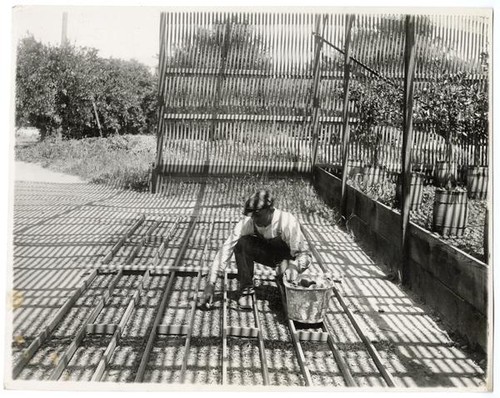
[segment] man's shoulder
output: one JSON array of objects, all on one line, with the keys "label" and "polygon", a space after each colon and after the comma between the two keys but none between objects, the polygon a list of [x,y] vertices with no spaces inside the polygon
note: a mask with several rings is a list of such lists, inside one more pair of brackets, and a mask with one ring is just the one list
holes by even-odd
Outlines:
[{"label": "man's shoulder", "polygon": [[279,218],[283,223],[292,222],[298,222],[296,216],[290,212],[282,210],[276,209],[276,211],[280,213],[278,213]]},{"label": "man's shoulder", "polygon": [[252,218],[248,216],[244,216],[239,222],[242,228],[248,228],[252,227],[253,229],[253,222]]}]

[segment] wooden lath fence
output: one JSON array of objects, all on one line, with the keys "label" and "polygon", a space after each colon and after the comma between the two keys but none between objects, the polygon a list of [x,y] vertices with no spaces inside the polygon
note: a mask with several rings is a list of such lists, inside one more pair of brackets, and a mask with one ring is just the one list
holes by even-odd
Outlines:
[{"label": "wooden lath fence", "polygon": [[[161,14],[160,34],[158,147],[154,176],[176,173],[205,173],[228,174],[252,172],[309,172],[312,162],[341,164],[343,71],[343,47],[347,14],[277,13],[171,12]],[[422,15],[417,17],[416,35],[417,41],[416,98],[436,73],[431,61],[438,59],[451,71],[465,71],[488,84],[484,76],[484,62],[488,47],[489,21],[486,17],[470,15]],[[402,93],[404,36],[404,15],[355,15],[352,33],[353,79],[360,83],[377,81]],[[368,161],[378,151],[380,164],[399,171],[400,167],[402,109],[395,106],[385,120],[379,120],[374,129],[381,137],[378,147],[368,147],[353,135],[348,156]],[[431,126],[417,125],[413,150],[414,160],[433,165],[444,150],[444,141],[433,132]],[[461,144],[459,155],[461,164],[468,164],[474,155],[487,165],[487,143],[471,140]],[[355,129],[358,122],[355,104],[350,104],[351,129]],[[315,50],[320,54],[315,65]]]}]

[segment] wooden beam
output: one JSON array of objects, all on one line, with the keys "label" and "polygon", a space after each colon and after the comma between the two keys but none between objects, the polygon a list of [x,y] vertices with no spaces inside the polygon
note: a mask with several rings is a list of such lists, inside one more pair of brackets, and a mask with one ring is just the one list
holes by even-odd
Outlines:
[{"label": "wooden beam", "polygon": [[34,354],[52,333],[63,317],[67,314],[74,304],[82,294],[90,285],[95,279],[97,275],[97,270],[93,270],[78,286],[73,293],[59,309],[50,322],[33,341],[26,350],[24,350],[20,358],[19,362],[16,363],[12,371],[12,377],[13,379],[17,378],[19,374],[29,361],[30,361]]},{"label": "wooden beam", "polygon": [[189,353],[192,335],[195,320],[196,316],[196,309],[201,282],[202,277],[202,273],[200,271],[197,276],[196,289],[193,296],[191,300],[191,305],[190,312],[189,323],[186,335],[186,339],[184,347],[184,356],[181,367],[181,371],[180,382],[183,383],[185,382],[186,373],[188,365]]},{"label": "wooden beam", "polygon": [[222,334],[222,339],[221,362],[221,384],[223,385],[227,384],[227,372],[228,358],[227,341],[228,337],[227,318],[228,295],[227,294],[227,272],[224,272],[222,286],[223,295],[222,302],[222,314],[221,318]]},{"label": "wooden beam", "polygon": [[411,155],[411,150],[413,139],[413,130],[412,126],[413,118],[413,109],[414,79],[416,62],[415,51],[415,16],[406,15],[406,33],[404,63],[405,70],[404,91],[403,137],[402,154],[402,196],[401,221],[402,235],[401,248],[402,258],[400,272],[401,272],[400,279],[404,285],[408,283],[408,230],[410,211]]},{"label": "wooden beam", "polygon": [[259,337],[260,332],[258,328],[254,327],[246,327],[230,326],[225,328],[226,334],[226,336],[235,337],[242,337],[255,338]]},{"label": "wooden beam", "polygon": [[[221,50],[219,71],[217,76],[216,89],[214,95],[213,101],[212,118],[212,123],[210,127],[209,136],[209,141],[213,140],[214,136],[216,121],[215,123],[216,117],[219,112],[220,98],[222,89],[222,85],[225,79],[226,74],[225,72],[226,70],[227,58],[230,48],[230,44],[231,28],[232,22],[228,17],[225,22],[225,32],[224,37],[223,46]],[[207,156],[209,155],[207,152]]]},{"label": "wooden beam", "polygon": [[99,324],[91,323],[86,325],[86,333],[87,335],[92,334],[114,334],[118,327],[118,325],[116,324]]},{"label": "wooden beam", "polygon": [[346,217],[346,210],[347,192],[346,188],[347,174],[347,167],[349,143],[349,86],[350,80],[351,58],[350,54],[351,52],[351,33],[354,20],[354,15],[348,15],[346,22],[345,40],[344,47],[344,77],[343,88],[344,90],[342,116],[342,175],[341,198],[341,215]]},{"label": "wooden beam", "polygon": [[158,248],[155,252],[152,259],[148,264],[148,268],[157,267],[161,260],[167,248],[167,245],[173,237],[176,231],[181,218],[179,215],[174,221],[173,225],[169,229],[167,233],[162,237],[162,242]]},{"label": "wooden beam", "polygon": [[[162,164],[164,141],[165,136],[163,115],[164,114],[165,106],[164,90],[166,81],[165,67],[166,61],[166,49],[167,41],[166,18],[167,14],[164,12],[160,12],[159,55],[159,81],[157,95],[157,105],[158,109],[157,114],[158,115],[156,133],[157,139],[156,152],[156,156],[152,173],[152,181],[151,185],[152,193],[157,193],[157,180],[156,167]],[[169,13],[169,21],[171,18],[173,14]]]},{"label": "wooden beam", "polygon": [[327,342],[328,338],[328,333],[322,332],[318,332],[307,330],[300,330],[295,333],[297,333],[297,337],[300,341],[317,342]]},{"label": "wooden beam", "polygon": [[287,305],[285,288],[283,283],[278,282],[277,285],[280,292],[281,299],[287,321],[288,326],[290,334],[297,356],[298,363],[304,377],[305,386],[309,386],[313,385],[313,381],[309,370],[306,365],[306,361],[304,353],[298,337],[297,331],[295,327],[294,321],[288,318]]},{"label": "wooden beam", "polygon": [[[190,318],[185,344],[184,357],[181,368],[181,374],[180,378],[182,383],[184,383],[187,369],[188,359],[188,353],[189,353],[192,335],[196,314],[198,300],[198,296],[200,292],[200,288],[202,276],[202,272],[199,270],[197,277],[196,289],[194,293],[191,303],[191,309]],[[208,232],[206,236],[205,242],[202,254],[202,261],[203,265],[207,266],[208,260],[208,250],[213,235],[214,227],[214,222],[211,222],[209,228]]]},{"label": "wooden beam", "polygon": [[137,256],[147,242],[150,237],[155,229],[159,226],[161,222],[163,222],[164,218],[163,217],[161,221],[155,220],[148,230],[147,230],[145,234],[130,253],[129,254],[125,260],[125,264],[127,265],[131,265],[133,261]]},{"label": "wooden beam", "polygon": [[111,260],[112,258],[124,244],[125,242],[137,229],[145,220],[145,215],[143,214],[139,218],[126,232],[120,239],[110,250],[104,257],[102,261],[102,264],[108,264]]},{"label": "wooden beam", "polygon": [[120,270],[110,283],[107,289],[103,294],[95,307],[84,321],[82,326],[79,328],[70,344],[58,360],[57,364],[50,376],[48,380],[57,381],[71,360],[87,333],[87,326],[95,321],[104,307],[108,304],[115,288],[122,276],[122,272]]},{"label": "wooden beam", "polygon": [[[164,113],[163,118],[169,121],[183,121],[187,120],[200,121],[236,121],[241,122],[245,121],[260,122],[272,122],[295,123],[300,123],[309,122],[312,120],[311,116],[293,115],[261,114],[215,114],[217,115],[203,113],[195,114],[171,113]],[[342,120],[341,116],[318,116],[318,123],[324,123],[341,124]],[[351,121],[356,121],[357,117],[351,117]]]},{"label": "wooden beam", "polygon": [[330,323],[330,329],[333,330],[333,329],[329,320],[326,316],[322,326],[322,330],[327,333],[327,343],[331,350],[334,355],[335,360],[339,368],[348,387],[357,386],[357,385],[347,364],[345,360],[341,354],[339,349],[335,343],[333,339],[332,334],[328,329],[325,323]]},{"label": "wooden beam", "polygon": [[252,301],[252,305],[254,314],[255,323],[255,327],[258,331],[258,338],[259,348],[263,378],[263,385],[270,385],[268,366],[267,362],[264,342],[264,338],[259,318],[259,314],[257,306],[257,300],[254,292],[251,297]]},{"label": "wooden beam", "polygon": [[[130,298],[126,310],[122,316],[120,323],[118,325],[114,324],[108,325],[91,325],[94,326],[104,326],[106,333],[109,329],[113,335],[92,376],[91,381],[101,381],[107,366],[111,360],[117,347],[122,334],[135,308],[139,301],[142,291],[150,278],[149,271],[146,271],[143,276],[138,288]],[[89,325],[87,325],[87,333],[89,333]]]},{"label": "wooden beam", "polygon": [[[174,282],[175,278],[175,273],[171,273],[168,280],[167,285],[163,291],[161,301],[158,307],[157,306],[157,311],[150,334],[149,334],[147,343],[142,355],[140,364],[136,374],[135,381],[137,383],[143,381],[144,375],[151,351],[152,351],[153,345],[157,335],[157,329],[160,324],[161,319],[163,318],[165,309],[167,305]],[[180,253],[179,256],[180,257],[184,255],[184,253]]]},{"label": "wooden beam", "polygon": [[179,325],[175,324],[177,325],[159,325],[158,324],[156,333],[159,335],[169,335],[184,336],[188,334],[189,332],[189,327],[186,325]]},{"label": "wooden beam", "polygon": [[[347,316],[356,332],[361,339],[379,371],[389,387],[396,387],[396,383],[393,376],[385,367],[377,350],[370,340],[366,336],[356,320],[354,315],[336,288],[332,287],[333,292],[344,312]],[[311,241],[311,237],[309,232],[303,224],[301,229],[319,268],[326,274],[328,271],[319,252],[318,251]]]}]

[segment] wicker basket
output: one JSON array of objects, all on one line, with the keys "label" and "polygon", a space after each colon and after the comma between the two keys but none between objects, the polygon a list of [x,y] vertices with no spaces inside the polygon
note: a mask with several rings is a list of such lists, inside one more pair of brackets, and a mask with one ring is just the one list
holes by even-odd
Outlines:
[{"label": "wicker basket", "polygon": [[297,286],[285,280],[283,282],[285,287],[286,295],[288,317],[289,319],[303,323],[318,323],[322,322],[328,306],[328,302],[332,294],[332,284],[328,283],[322,284],[317,287],[307,287]]}]

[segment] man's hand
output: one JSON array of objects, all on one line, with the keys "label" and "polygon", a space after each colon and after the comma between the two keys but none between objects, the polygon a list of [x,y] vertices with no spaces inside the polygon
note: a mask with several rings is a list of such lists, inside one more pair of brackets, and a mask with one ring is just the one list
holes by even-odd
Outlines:
[{"label": "man's hand", "polygon": [[287,268],[285,271],[284,275],[285,279],[289,282],[293,282],[294,281],[298,278],[298,273],[297,269],[291,268]]},{"label": "man's hand", "polygon": [[309,256],[305,255],[302,255],[298,257],[296,261],[299,272],[301,273],[308,269],[310,264],[310,260]]},{"label": "man's hand", "polygon": [[203,293],[199,298],[197,303],[198,307],[204,307],[208,309],[210,308],[212,304],[215,285],[207,281],[207,283],[205,286]]},{"label": "man's hand", "polygon": [[294,261],[290,261],[288,265],[288,266],[284,272],[284,277],[288,282],[292,282],[296,280],[298,278],[299,272],[298,268]]}]

